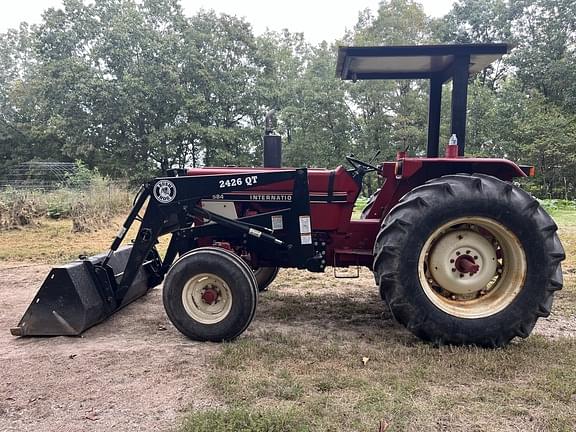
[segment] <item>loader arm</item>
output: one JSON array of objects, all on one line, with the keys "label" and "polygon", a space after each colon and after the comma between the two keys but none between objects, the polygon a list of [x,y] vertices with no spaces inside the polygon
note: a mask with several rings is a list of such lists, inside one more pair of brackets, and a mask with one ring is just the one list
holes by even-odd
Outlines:
[{"label": "loader arm", "polygon": [[[82,258],[75,262],[53,269],[48,276],[18,325],[11,332],[18,336],[63,335],[78,335],[88,328],[102,321],[124,306],[147,293],[152,288],[160,283],[178,253],[182,253],[190,249],[174,247],[183,233],[194,238],[196,230],[200,231],[212,226],[244,237],[246,244],[255,245],[261,250],[279,249],[287,252],[293,266],[301,268],[315,268],[323,257],[315,255],[310,233],[305,227],[311,227],[307,169],[270,171],[263,173],[237,173],[228,175],[182,176],[157,178],[143,185],[135,200],[133,207],[115,238],[107,254]],[[248,190],[253,187],[287,181],[293,181],[293,198],[288,208],[281,212],[284,228],[279,237],[271,228],[270,216],[247,221],[230,219],[201,208],[200,201],[221,193]],[[173,234],[164,262],[160,258],[155,248],[159,236]],[[128,231],[136,219],[142,222],[132,246],[120,248]],[[138,216],[143,207],[147,207],[142,218]],[[198,220],[208,222],[196,226]]]},{"label": "loader arm", "polygon": [[[311,241],[304,237],[301,228],[301,218],[310,218],[310,204],[306,169],[287,170],[253,174],[214,175],[195,177],[187,176],[163,178],[158,178],[146,184],[141,198],[127,219],[123,228],[112,245],[119,246],[139,210],[143,207],[146,197],[149,201],[137,235],[123,276],[116,290],[116,300],[120,302],[129,289],[142,264],[153,249],[159,236],[182,230],[190,230],[189,235],[194,235],[193,223],[195,218],[203,218],[225,229],[235,231],[264,247],[289,249],[297,267],[306,268],[312,265],[308,261],[314,258],[314,249]],[[209,198],[220,193],[246,190],[252,187],[287,181],[293,180],[293,198],[289,209],[283,215],[286,232],[282,240],[271,234],[268,226],[259,226],[252,223],[230,219],[201,208],[198,203],[204,198]],[[172,262],[165,262],[162,267],[165,271]],[[164,187],[165,196],[159,192]],[[109,253],[115,252],[112,247]]]}]

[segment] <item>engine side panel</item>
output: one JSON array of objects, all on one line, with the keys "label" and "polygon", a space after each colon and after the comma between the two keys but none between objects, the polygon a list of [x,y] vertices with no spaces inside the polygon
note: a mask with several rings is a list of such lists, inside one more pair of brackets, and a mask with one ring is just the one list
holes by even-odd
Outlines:
[{"label": "engine side panel", "polygon": [[[313,231],[333,231],[349,223],[357,197],[360,191],[360,187],[352,178],[345,168],[340,166],[333,170],[308,169],[308,177],[310,194],[312,227]],[[293,187],[292,182],[287,181],[265,186],[254,186],[247,191],[216,194],[209,199],[203,200],[203,205],[214,206],[214,202],[233,202],[236,207],[236,213],[238,217],[246,216],[278,210],[286,207],[292,200],[291,192]],[[266,172],[268,169],[258,168],[199,168],[187,170],[187,175],[191,176],[198,175],[246,174]]]}]

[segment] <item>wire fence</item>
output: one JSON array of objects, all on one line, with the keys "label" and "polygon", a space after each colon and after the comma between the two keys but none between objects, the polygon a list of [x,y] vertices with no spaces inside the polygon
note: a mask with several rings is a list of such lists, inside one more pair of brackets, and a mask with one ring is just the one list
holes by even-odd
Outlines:
[{"label": "wire fence", "polygon": [[32,161],[17,164],[0,176],[0,192],[7,193],[13,192],[22,195],[35,195],[62,189],[84,191],[93,188],[96,182],[99,190],[107,190],[110,198],[121,191],[130,195],[135,194],[140,186],[126,180],[105,178],[88,170],[84,167],[72,162],[47,162]]},{"label": "wire fence", "polygon": [[11,188],[19,190],[53,190],[68,186],[72,177],[77,173],[78,169],[77,164],[70,162],[43,162],[33,161],[18,164],[6,172],[0,179],[0,188],[4,189]]}]

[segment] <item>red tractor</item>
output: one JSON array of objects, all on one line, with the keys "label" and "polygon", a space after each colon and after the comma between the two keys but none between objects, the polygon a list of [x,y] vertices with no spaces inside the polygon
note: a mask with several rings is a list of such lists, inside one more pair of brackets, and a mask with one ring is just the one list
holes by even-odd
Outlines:
[{"label": "red tractor", "polygon": [[[219,341],[235,339],[248,327],[255,313],[259,293],[272,282],[279,268],[288,267],[323,273],[326,267],[364,266],[372,270],[381,295],[394,317],[418,337],[436,344],[468,344],[492,347],[503,346],[516,336],[528,337],[538,319],[549,315],[554,292],[562,288],[561,262],[565,256],[556,232],[556,224],[533,197],[511,182],[515,178],[533,174],[533,168],[502,159],[464,158],[467,87],[468,77],[509,51],[504,44],[340,48],[336,73],[343,79],[430,79],[430,100],[427,157],[412,158],[400,151],[395,161],[373,164],[348,156],[349,168],[324,169],[258,168],[194,168],[174,170],[143,185],[132,210],[107,254],[79,260],[52,270],[13,334],[19,336],[42,335],[77,335],[164,281],[163,300],[169,318],[180,332],[195,340]],[[439,157],[440,108],[442,84],[452,79],[452,132],[459,141],[447,146],[444,157]],[[377,172],[383,186],[371,197],[359,220],[352,219],[353,209],[361,191],[363,178],[368,172]],[[279,166],[278,138],[270,135],[265,140],[265,158]],[[132,245],[118,248],[134,220],[140,220],[140,228]],[[154,247],[159,236],[173,234],[165,256],[161,258]]]}]

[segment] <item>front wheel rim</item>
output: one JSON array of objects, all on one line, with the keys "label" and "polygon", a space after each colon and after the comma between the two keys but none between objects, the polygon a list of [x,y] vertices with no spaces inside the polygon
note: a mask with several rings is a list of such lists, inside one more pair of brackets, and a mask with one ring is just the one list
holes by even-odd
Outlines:
[{"label": "front wheel rim", "polygon": [[465,217],[453,220],[436,229],[424,244],[419,257],[418,270],[420,283],[426,295],[435,306],[449,314],[464,319],[477,319],[493,315],[501,311],[511,304],[523,287],[527,269],[525,253],[520,242],[514,233],[495,220],[482,217]]},{"label": "front wheel rim", "polygon": [[232,293],[228,284],[220,277],[214,274],[208,273],[202,273],[191,277],[186,283],[182,291],[182,303],[187,314],[196,321],[202,324],[215,324],[222,321],[230,312],[232,305]]}]

